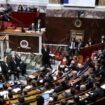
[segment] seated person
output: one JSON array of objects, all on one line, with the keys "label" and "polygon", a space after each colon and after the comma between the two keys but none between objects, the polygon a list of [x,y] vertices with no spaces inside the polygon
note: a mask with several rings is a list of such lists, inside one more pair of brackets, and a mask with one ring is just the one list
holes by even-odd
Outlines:
[{"label": "seated person", "polygon": [[72,105],[86,105],[84,101],[80,100],[79,96],[75,95],[74,98],[74,104]]},{"label": "seated person", "polygon": [[0,96],[0,105],[4,105],[4,103],[3,96]]},{"label": "seated person", "polygon": [[23,96],[19,96],[18,98],[19,104],[17,105],[29,105],[29,103],[27,101],[26,103]]},{"label": "seated person", "polygon": [[38,96],[36,100],[37,105],[44,105],[44,98],[42,96]]},{"label": "seated person", "polygon": [[4,12],[8,14],[10,14],[13,10],[11,5],[10,4],[6,4],[6,8]]},{"label": "seated person", "polygon": [[41,31],[42,26],[42,22],[41,19],[38,19],[36,23],[35,24],[35,31]]},{"label": "seated person", "polygon": [[6,13],[4,13],[2,17],[2,21],[7,21],[7,22],[11,21],[11,20],[10,16]]},{"label": "seated person", "polygon": [[31,31],[35,31],[35,23],[34,22],[29,26],[28,30]]},{"label": "seated person", "polygon": [[19,4],[18,9],[17,11],[21,12],[25,10],[24,9],[22,5],[20,5]]},{"label": "seated person", "polygon": [[93,93],[97,94],[97,99],[103,97],[104,95],[104,91],[101,87],[99,82],[96,82],[94,88]]},{"label": "seated person", "polygon": [[42,26],[42,22],[41,19],[38,19],[37,22],[33,22],[29,27],[28,30],[31,31],[41,31]]},{"label": "seated person", "polygon": [[8,96],[9,98],[13,98],[13,94],[12,89],[10,86],[8,89]]}]

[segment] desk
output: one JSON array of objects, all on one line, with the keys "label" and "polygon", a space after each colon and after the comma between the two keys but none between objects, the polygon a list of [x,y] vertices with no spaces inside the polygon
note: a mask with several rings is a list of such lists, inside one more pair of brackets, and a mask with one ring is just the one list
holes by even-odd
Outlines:
[{"label": "desk", "polygon": [[12,48],[13,51],[24,52],[30,52],[37,53],[41,53],[42,43],[42,36],[44,32],[27,32],[27,31],[23,33],[22,33],[20,28],[16,28],[18,29],[7,29],[2,32],[1,31],[1,35],[5,35],[6,36],[7,44],[6,42],[7,49],[10,48]]}]

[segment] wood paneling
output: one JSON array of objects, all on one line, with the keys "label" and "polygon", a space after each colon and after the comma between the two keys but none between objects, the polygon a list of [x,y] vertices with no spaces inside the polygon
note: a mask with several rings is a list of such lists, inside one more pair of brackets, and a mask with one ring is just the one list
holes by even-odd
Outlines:
[{"label": "wood paneling", "polygon": [[105,29],[104,31],[105,23],[105,19],[91,19],[81,18],[81,20],[82,24],[80,28],[75,27],[74,23],[76,19],[77,18],[72,18],[56,17],[46,17],[46,26],[47,30],[46,31],[45,38],[44,42],[49,43],[55,43],[60,44],[65,43],[67,44],[69,42],[70,38],[70,30],[84,30],[85,34],[84,37],[84,41],[86,41],[90,38],[93,38],[91,39],[95,42],[99,42],[101,37],[101,35],[105,35]]},{"label": "wood paneling", "polygon": [[[13,35],[9,36],[9,41],[10,39],[9,43],[10,47],[11,48],[16,51],[25,52],[30,52],[39,53],[39,37],[23,36],[11,36]],[[23,48],[20,47],[20,43],[22,40],[26,40],[28,42],[29,46],[28,45],[29,49]]]}]

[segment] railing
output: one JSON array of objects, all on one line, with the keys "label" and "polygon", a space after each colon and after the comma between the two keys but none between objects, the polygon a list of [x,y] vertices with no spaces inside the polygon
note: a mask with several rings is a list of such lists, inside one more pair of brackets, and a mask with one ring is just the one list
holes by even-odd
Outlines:
[{"label": "railing", "polygon": [[85,48],[81,50],[80,55],[83,55],[83,57],[90,57],[93,52],[96,51],[105,49],[105,43],[97,43],[99,44],[95,44],[91,46]]}]

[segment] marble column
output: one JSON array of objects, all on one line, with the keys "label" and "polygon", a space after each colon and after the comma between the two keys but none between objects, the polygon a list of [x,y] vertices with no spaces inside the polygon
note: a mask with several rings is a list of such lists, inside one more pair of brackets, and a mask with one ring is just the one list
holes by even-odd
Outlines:
[{"label": "marble column", "polygon": [[3,41],[0,41],[0,45],[1,55],[1,59],[4,58],[4,48]]},{"label": "marble column", "polygon": [[49,0],[49,3],[54,4],[59,4],[60,2],[60,0]]}]

